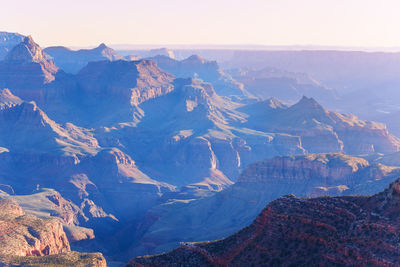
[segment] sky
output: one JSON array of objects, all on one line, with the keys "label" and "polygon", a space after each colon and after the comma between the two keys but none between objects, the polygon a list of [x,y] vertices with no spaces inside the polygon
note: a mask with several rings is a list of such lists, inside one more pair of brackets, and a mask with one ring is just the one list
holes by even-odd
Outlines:
[{"label": "sky", "polygon": [[384,47],[400,47],[400,1],[395,0],[239,0],[113,0],[1,0],[0,31],[17,32],[26,35],[30,35],[42,46],[60,45],[73,46],[93,46],[103,42],[107,44],[247,44],[266,45],[320,45],[343,46]]}]

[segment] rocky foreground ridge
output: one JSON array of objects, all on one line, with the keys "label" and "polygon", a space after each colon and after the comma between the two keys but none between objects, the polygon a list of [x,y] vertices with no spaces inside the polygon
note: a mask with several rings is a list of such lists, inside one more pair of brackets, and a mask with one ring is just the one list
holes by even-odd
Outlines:
[{"label": "rocky foreground ridge", "polygon": [[101,267],[106,266],[105,260],[100,253],[80,255],[81,253],[71,252],[69,242],[61,224],[59,220],[53,219],[41,219],[32,215],[26,214],[18,204],[14,200],[8,199],[0,199],[0,266],[8,265],[15,266],[41,266],[47,264],[53,266],[65,262],[67,266],[96,266]]},{"label": "rocky foreground ridge", "polygon": [[139,257],[131,261],[127,266],[274,266],[272,265],[287,266],[292,263],[296,266],[331,266],[335,265],[346,266],[399,266],[400,258],[400,236],[399,232],[400,222],[400,178],[382,192],[372,196],[323,197],[315,198],[298,198],[292,195],[287,195],[272,202],[263,210],[252,224],[233,235],[220,241],[193,243],[184,243],[178,248],[168,253],[155,256]]}]

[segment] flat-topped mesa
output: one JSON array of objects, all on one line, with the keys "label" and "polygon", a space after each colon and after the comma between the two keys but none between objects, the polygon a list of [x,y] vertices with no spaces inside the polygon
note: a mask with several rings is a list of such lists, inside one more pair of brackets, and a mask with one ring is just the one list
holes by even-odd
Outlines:
[{"label": "flat-topped mesa", "polygon": [[111,48],[102,43],[97,47],[90,49],[72,50],[66,47],[60,46],[49,47],[44,49],[45,53],[51,56],[54,61],[60,68],[66,72],[76,74],[90,62],[107,60],[108,61],[122,60],[125,59]]},{"label": "flat-topped mesa", "polygon": [[314,179],[316,183],[337,185],[341,183],[346,184],[352,175],[361,169],[369,166],[369,162],[361,158],[351,156],[339,153],[325,153],[321,154],[312,154],[296,156],[284,156],[268,159],[249,165],[243,172],[237,182],[267,182],[304,183],[311,183]]},{"label": "flat-topped mesa", "polygon": [[106,95],[112,98],[124,99],[126,104],[137,105],[148,100],[165,94],[173,90],[172,81],[174,80],[174,76],[158,68],[157,64],[150,60],[128,61],[119,60],[110,62],[106,61],[91,62],[79,72],[78,76],[81,85],[89,97],[95,97],[99,95]]}]

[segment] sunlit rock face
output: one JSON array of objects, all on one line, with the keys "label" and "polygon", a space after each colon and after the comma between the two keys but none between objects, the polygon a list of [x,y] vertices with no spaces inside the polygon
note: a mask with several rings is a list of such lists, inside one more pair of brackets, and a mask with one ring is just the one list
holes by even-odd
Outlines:
[{"label": "sunlit rock face", "polygon": [[0,227],[2,228],[1,235],[0,254],[11,254],[17,256],[37,256],[50,255],[70,251],[69,243],[61,224],[58,220],[43,220],[31,215],[25,215],[20,206],[14,201],[6,199],[0,200],[1,212]]}]

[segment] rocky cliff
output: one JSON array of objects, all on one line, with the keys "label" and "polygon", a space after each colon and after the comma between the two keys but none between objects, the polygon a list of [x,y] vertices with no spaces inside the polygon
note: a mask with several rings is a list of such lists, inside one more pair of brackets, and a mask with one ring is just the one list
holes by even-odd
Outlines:
[{"label": "rocky cliff", "polygon": [[399,247],[399,222],[400,180],[396,180],[387,190],[370,197],[326,197],[310,199],[297,198],[292,195],[282,197],[270,203],[258,216],[252,224],[233,235],[219,241],[192,243],[184,243],[178,248],[166,254],[148,257],[140,257],[131,261],[127,266],[205,266],[294,265],[341,265],[364,266],[397,266],[400,260]]},{"label": "rocky cliff", "polygon": [[34,215],[25,213],[16,201],[9,198],[4,199],[0,199],[0,265],[5,266],[83,266],[103,267],[107,266],[106,262],[101,253],[80,253],[71,251],[69,242],[60,221],[56,219],[41,219]]},{"label": "rocky cliff", "polygon": [[[2,63],[4,64],[2,67],[8,66],[10,68],[16,67],[20,67],[20,69],[15,69],[20,72],[36,69],[41,70],[42,72],[43,83],[47,83],[54,80],[54,75],[58,70],[58,69],[53,62],[48,60],[39,45],[34,42],[31,36],[28,36],[19,44],[14,47],[6,56]],[[19,81],[15,80],[11,82],[14,84]],[[6,72],[2,71],[3,76]],[[21,75],[16,72],[15,75]],[[8,73],[6,74],[11,75],[13,73]]]},{"label": "rocky cliff", "polygon": [[[15,152],[37,152],[39,151],[51,153],[58,153],[73,156],[78,154],[82,155],[88,153],[94,153],[98,147],[97,140],[86,129],[78,127],[70,123],[62,126],[52,120],[33,102],[23,102],[19,99],[15,97],[7,90],[3,90],[1,94],[3,99],[2,103],[9,103],[7,104],[1,104],[0,115],[0,144],[5,144]],[[25,135],[30,132],[29,138]]]},{"label": "rocky cliff", "polygon": [[44,89],[55,81],[55,78],[58,72],[58,69],[53,62],[49,60],[38,44],[34,42],[31,36],[28,36],[20,43],[13,48],[5,57],[3,61],[0,61],[0,88],[8,88],[16,95],[26,100],[33,100],[39,102],[44,102],[51,94],[53,97],[58,93],[53,90],[48,91]]},{"label": "rocky cliff", "polygon": [[113,97],[119,97],[128,101],[132,105],[137,105],[147,100],[164,94],[172,90],[171,83],[175,77],[162,70],[152,61],[147,60],[131,61],[125,61],[119,60],[112,62],[103,61],[101,62],[90,62],[85,68],[80,71],[78,75],[80,83],[84,90],[89,96],[104,95],[109,95]]},{"label": "rocky cliff", "polygon": [[31,215],[25,215],[20,206],[14,201],[6,199],[2,199],[0,202],[1,237],[0,254],[9,254],[19,256],[37,256],[50,255],[70,251],[69,243],[61,224],[58,220],[43,220]]}]

